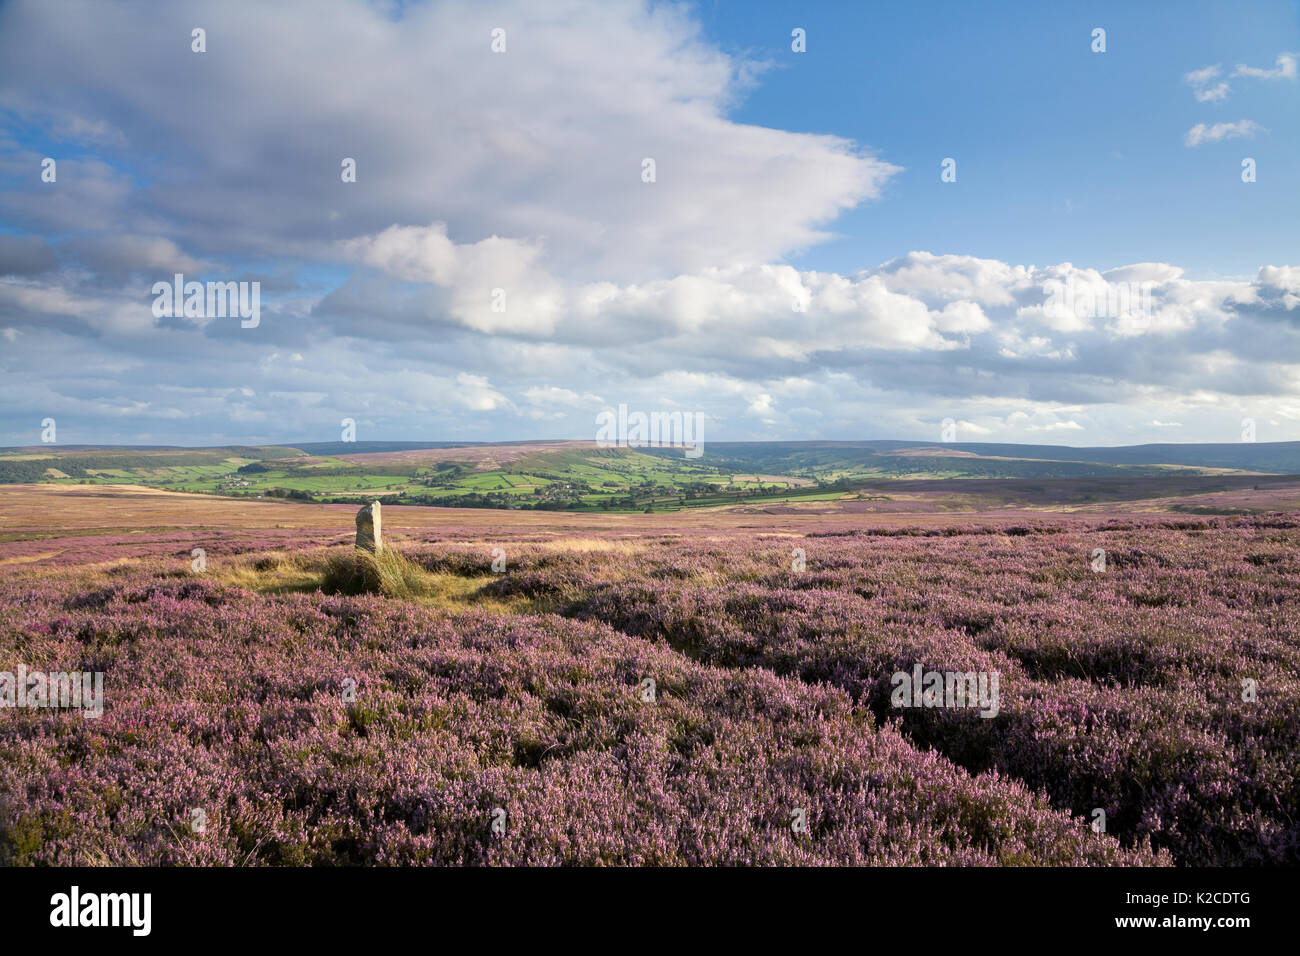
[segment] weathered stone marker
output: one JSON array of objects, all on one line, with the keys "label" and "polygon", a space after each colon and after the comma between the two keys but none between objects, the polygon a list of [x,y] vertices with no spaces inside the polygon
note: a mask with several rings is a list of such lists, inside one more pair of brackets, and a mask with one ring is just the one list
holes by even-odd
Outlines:
[{"label": "weathered stone marker", "polygon": [[379,501],[374,501],[369,505],[362,507],[356,515],[356,534],[355,547],[375,553],[381,552],[383,548],[381,533],[381,505]]}]

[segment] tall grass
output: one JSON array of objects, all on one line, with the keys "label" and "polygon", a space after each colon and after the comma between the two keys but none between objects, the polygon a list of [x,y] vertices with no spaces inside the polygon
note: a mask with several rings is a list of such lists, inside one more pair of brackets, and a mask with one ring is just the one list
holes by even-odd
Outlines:
[{"label": "tall grass", "polygon": [[418,566],[390,546],[377,554],[363,550],[331,555],[327,560],[320,587],[326,594],[376,594],[391,598],[414,600],[426,596],[429,590],[426,574]]}]

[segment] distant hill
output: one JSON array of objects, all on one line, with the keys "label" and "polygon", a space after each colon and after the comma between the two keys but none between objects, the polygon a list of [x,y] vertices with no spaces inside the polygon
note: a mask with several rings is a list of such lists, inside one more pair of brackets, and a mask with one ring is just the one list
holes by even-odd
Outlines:
[{"label": "distant hill", "polygon": [[300,453],[299,446],[245,446],[241,445],[217,446],[131,445],[111,445],[65,444],[59,443],[22,446],[0,446],[0,457],[26,456],[47,457],[72,454],[83,456],[103,453],[117,456],[135,454],[189,455],[198,454],[235,456],[252,458],[283,457]]},{"label": "distant hill", "polygon": [[[705,442],[701,457],[686,458],[681,448],[606,448],[593,441],[548,440],[524,442],[311,442],[288,446],[225,446],[212,448],[44,445],[0,450],[0,484],[40,483],[142,485],[182,492],[342,503],[382,500],[386,504],[528,509],[633,511],[776,504],[822,507],[841,500],[877,511],[896,494],[915,497],[919,482],[944,499],[943,507],[993,507],[998,501],[1028,508],[1054,503],[1082,508],[1105,502],[1182,497],[1185,508],[1262,508],[1286,503],[1300,471],[1300,443],[1163,444],[1097,448],[999,443],[931,443],[908,441]],[[1205,496],[1236,495],[1228,505]]]},{"label": "distant hill", "polygon": [[[740,442],[705,442],[703,460],[715,464],[722,461],[749,469],[781,473],[804,470],[818,471],[839,466],[847,470],[876,466],[891,472],[915,462],[920,470],[937,470],[936,462],[923,469],[917,459],[963,455],[986,459],[1011,459],[1042,462],[1079,462],[1110,466],[1173,466],[1206,469],[1225,469],[1274,474],[1300,474],[1300,442],[1238,443],[1158,443],[1132,446],[1090,447],[969,442],[933,443],[899,440],[864,441]],[[984,476],[989,472],[976,470],[973,462],[963,466],[956,457],[952,467]],[[646,449],[656,454],[681,454],[668,449]]]},{"label": "distant hill", "polygon": [[327,442],[298,443],[293,446],[310,455],[321,456],[365,454],[468,447],[492,443],[464,442],[383,442],[379,441],[349,442]]},{"label": "distant hill", "polygon": [[1300,442],[1237,442],[1229,443],[1156,443],[1132,446],[1077,448],[1066,446],[983,443],[953,443],[950,447],[986,456],[1002,456],[1043,460],[1069,460],[1121,464],[1165,464],[1198,467],[1231,468],[1252,471],[1292,474],[1300,473]]},{"label": "distant hill", "polygon": [[[781,462],[794,467],[822,467],[837,462],[860,465],[879,458],[910,458],[960,455],[993,458],[1059,462],[1084,462],[1113,465],[1166,465],[1199,468],[1228,469],[1278,474],[1300,474],[1300,442],[1165,443],[1100,447],[972,442],[937,443],[912,440],[705,442],[704,459],[722,459],[752,468],[761,462]],[[568,448],[596,443],[576,440],[530,440],[501,442],[419,441],[304,442],[269,446],[47,445],[0,447],[0,458],[22,456],[61,457],[67,455],[202,454],[261,459],[307,455],[325,457],[464,448],[482,450],[527,447],[543,452],[551,447]],[[668,456],[680,456],[680,449],[646,448],[638,450]]]}]

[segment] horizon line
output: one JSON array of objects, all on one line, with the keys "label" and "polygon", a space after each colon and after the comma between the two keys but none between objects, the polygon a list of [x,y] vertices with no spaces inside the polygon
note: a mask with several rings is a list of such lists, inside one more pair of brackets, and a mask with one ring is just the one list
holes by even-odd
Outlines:
[{"label": "horizon line", "polygon": [[[187,445],[163,443],[41,443],[24,445],[0,446],[0,452],[58,449],[71,450],[101,448],[173,449],[233,448],[238,447],[259,448],[274,447],[301,448],[305,446],[349,444],[362,445],[390,444],[461,446],[507,446],[511,445],[577,443],[598,445],[597,439],[588,438],[502,439],[500,440],[409,439],[369,439],[356,441],[328,440],[296,441],[271,440],[258,442],[244,441]],[[951,442],[900,438],[819,439],[751,439],[711,440],[690,444],[656,443],[622,444],[603,447],[648,448],[685,448],[714,445],[765,444],[769,445],[898,443],[931,447],[954,447],[974,445],[1000,445],[1081,449],[1109,449],[1146,447],[1156,445],[1187,447],[1202,445],[1300,445],[1300,439],[1276,441],[1154,441],[1126,444],[1075,445],[1062,443],[988,440]]]}]

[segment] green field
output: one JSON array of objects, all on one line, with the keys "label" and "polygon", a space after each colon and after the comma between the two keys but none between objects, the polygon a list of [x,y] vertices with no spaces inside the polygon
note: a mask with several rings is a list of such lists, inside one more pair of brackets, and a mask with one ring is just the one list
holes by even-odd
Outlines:
[{"label": "green field", "polygon": [[[992,446],[980,449],[888,443],[721,443],[710,446],[702,457],[690,459],[673,449],[600,448],[593,443],[567,442],[351,450],[349,445],[266,446],[187,449],[56,447],[0,450],[0,483],[25,482],[138,484],[182,492],[326,502],[361,502],[377,499],[392,504],[583,511],[666,511],[737,504],[828,501],[887,483],[947,479],[1073,480],[1159,478],[1244,474],[1251,450],[1218,453],[1224,464],[1214,469],[1159,462],[1160,450],[1131,460],[1086,461],[1066,457],[1067,453],[1115,458],[1123,449],[1068,449],[1062,452],[1043,446]],[[1018,448],[1046,455],[1042,458],[1019,457],[1008,453]],[[1278,449],[1260,449],[1278,459]]]},{"label": "green field", "polygon": [[593,446],[576,450],[526,450],[510,467],[485,469],[473,453],[441,455],[436,461],[352,461],[328,455],[313,456],[295,448],[242,449],[243,454],[230,454],[226,448],[144,452],[124,449],[18,451],[0,454],[0,481],[36,481],[57,483],[138,484],[181,492],[326,501],[382,500],[387,503],[432,504],[463,507],[638,511],[665,510],[736,503],[755,496],[791,493],[799,483],[785,480],[763,481],[736,478],[732,471],[681,457],[661,457],[626,448],[604,449]]}]

